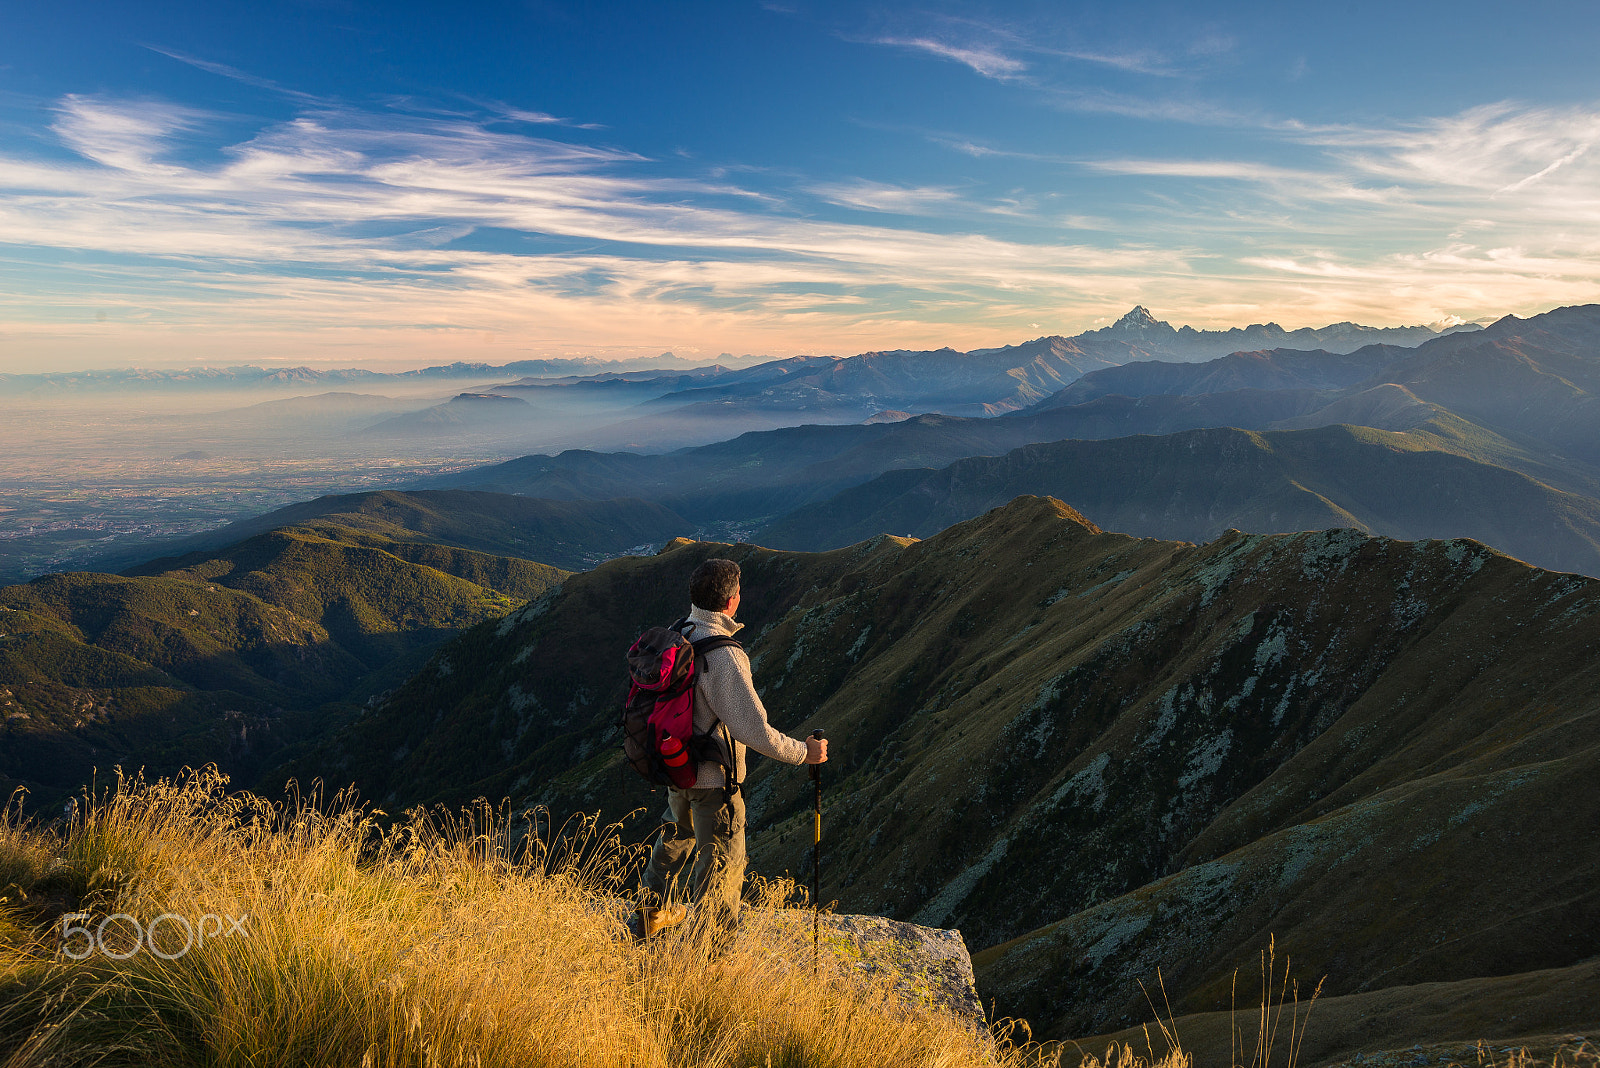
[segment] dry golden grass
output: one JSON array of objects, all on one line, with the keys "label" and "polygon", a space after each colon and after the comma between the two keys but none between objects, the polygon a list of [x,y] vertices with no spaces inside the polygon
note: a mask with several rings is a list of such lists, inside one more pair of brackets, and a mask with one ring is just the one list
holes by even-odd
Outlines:
[{"label": "dry golden grass", "polygon": [[[9,811],[0,836],[0,1068],[82,1065],[341,1066],[368,1068],[559,1065],[760,1068],[1001,1065],[1047,1068],[1060,1062],[1060,1051],[975,1033],[947,1012],[900,1000],[887,977],[865,978],[827,955],[813,973],[807,923],[782,922],[782,909],[796,907],[787,884],[766,885],[768,910],[754,910],[731,946],[695,929],[641,950],[626,939],[617,898],[638,859],[610,830],[577,820],[562,828],[522,825],[486,804],[454,816],[414,812],[385,831],[374,814],[340,799],[293,798],[282,804],[227,791],[225,778],[206,770],[176,783],[127,781],[85,804],[70,828],[33,828]],[[183,924],[168,918],[136,953],[131,924],[118,913],[148,924],[157,917],[247,917],[238,933],[210,933],[186,951]],[[61,915],[82,911],[109,951],[70,958],[90,944],[83,933],[62,940]],[[1108,1054],[1106,1068],[1148,1068],[1125,1049]],[[1180,1053],[1161,1068],[1188,1068]]]},{"label": "dry golden grass", "polygon": [[1541,1051],[1534,1051],[1527,1048],[1509,1048],[1497,1051],[1486,1043],[1479,1042],[1476,1049],[1477,1068],[1600,1068],[1600,1046],[1585,1040],[1560,1043]]}]

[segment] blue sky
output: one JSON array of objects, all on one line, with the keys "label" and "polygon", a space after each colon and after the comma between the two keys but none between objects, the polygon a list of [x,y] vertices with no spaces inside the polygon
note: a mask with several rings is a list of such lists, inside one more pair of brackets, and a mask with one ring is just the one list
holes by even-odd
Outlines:
[{"label": "blue sky", "polygon": [[248,361],[378,366],[573,355],[853,352],[882,347],[999,344],[1097,326],[1141,302],[1169,321],[1216,327],[1271,320],[1293,327],[1350,319],[1380,325],[1529,312],[1600,299],[1600,4],[1584,3],[1104,4],[820,4],[807,2],[374,4],[349,2],[86,4],[14,4],[0,39],[0,371]]}]

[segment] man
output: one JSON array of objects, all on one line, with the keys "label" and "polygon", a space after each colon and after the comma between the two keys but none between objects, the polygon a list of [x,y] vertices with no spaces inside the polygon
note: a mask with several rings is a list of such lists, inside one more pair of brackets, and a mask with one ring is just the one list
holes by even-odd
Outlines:
[{"label": "man", "polygon": [[[667,788],[671,816],[654,845],[642,881],[658,902],[635,916],[634,934],[641,938],[684,920],[687,911],[673,887],[691,854],[695,855],[686,898],[710,907],[709,917],[727,928],[736,922],[745,870],[745,806],[741,791],[727,787],[744,783],[746,746],[785,764],[815,764],[827,761],[827,739],[796,740],[770,727],[765,709],[753,685],[749,660],[741,648],[733,646],[711,649],[697,667],[693,721],[696,735],[714,731],[730,771],[711,759],[700,763],[696,783],[689,789]],[[699,565],[690,578],[691,609],[686,637],[693,642],[716,635],[733,635],[743,627],[734,618],[740,607],[740,568],[732,560],[712,558]]]}]

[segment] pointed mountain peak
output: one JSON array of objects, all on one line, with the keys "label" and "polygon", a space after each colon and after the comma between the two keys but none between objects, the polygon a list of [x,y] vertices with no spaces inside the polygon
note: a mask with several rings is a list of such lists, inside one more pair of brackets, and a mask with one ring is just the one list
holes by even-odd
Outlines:
[{"label": "pointed mountain peak", "polygon": [[1153,337],[1158,338],[1177,334],[1170,324],[1156,318],[1146,307],[1139,305],[1120,318],[1111,326],[1100,331],[1103,335],[1115,338],[1147,339]]}]

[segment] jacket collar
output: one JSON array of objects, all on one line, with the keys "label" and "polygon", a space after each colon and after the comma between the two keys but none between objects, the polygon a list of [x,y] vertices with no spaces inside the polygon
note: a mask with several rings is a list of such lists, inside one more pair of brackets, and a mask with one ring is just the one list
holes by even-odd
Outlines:
[{"label": "jacket collar", "polygon": [[693,605],[686,619],[697,625],[697,629],[703,628],[713,634],[726,635],[733,635],[743,628],[744,624],[738,622],[722,612],[711,611]]}]

